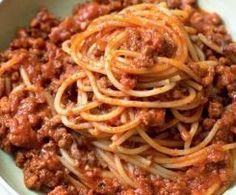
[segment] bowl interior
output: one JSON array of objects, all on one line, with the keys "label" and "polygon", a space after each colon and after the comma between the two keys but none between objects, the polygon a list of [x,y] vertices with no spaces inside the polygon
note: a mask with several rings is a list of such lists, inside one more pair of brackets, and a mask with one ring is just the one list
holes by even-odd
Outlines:
[{"label": "bowl interior", "polygon": [[30,21],[35,15],[39,10],[40,8],[45,7],[52,13],[57,16],[60,17],[64,17],[70,15],[72,11],[74,5],[75,5],[84,1],[85,0],[65,0],[67,1],[61,0],[23,0],[19,1],[11,0],[3,0],[1,3],[1,0],[0,0],[1,4],[0,5],[0,23],[3,28],[1,28],[0,35],[1,39],[0,40],[0,49],[6,48],[9,43],[15,35],[16,30],[20,27],[28,25]]}]

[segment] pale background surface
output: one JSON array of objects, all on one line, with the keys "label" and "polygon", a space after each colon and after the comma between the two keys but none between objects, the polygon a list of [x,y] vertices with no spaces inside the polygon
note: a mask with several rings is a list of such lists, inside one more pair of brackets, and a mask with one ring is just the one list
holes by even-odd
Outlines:
[{"label": "pale background surface", "polygon": [[[59,16],[64,16],[70,14],[72,7],[77,3],[83,0],[20,0],[0,0],[0,26],[4,26],[4,28],[1,28],[0,35],[0,49],[4,48],[10,40],[14,37],[14,33],[19,26],[26,25],[28,24],[30,18],[32,18],[38,9],[44,5],[46,7],[55,14]],[[10,156],[7,155],[0,150],[0,175],[3,177],[0,177],[0,195],[34,195],[39,194],[28,190],[24,186],[22,173],[20,169],[16,167]],[[236,0],[198,0],[202,8],[207,10],[216,12],[220,14],[223,18],[230,31],[236,41]],[[226,195],[236,195],[236,186],[224,194]],[[13,190],[14,188],[18,193]]]}]

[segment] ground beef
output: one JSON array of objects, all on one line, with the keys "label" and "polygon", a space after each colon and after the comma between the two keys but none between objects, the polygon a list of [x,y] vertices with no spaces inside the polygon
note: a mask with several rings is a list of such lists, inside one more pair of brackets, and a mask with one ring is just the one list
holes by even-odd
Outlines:
[{"label": "ground beef", "polygon": [[231,70],[231,68],[227,66],[219,65],[218,67],[217,65],[216,71],[218,75],[217,80],[217,87],[220,88],[229,87],[234,83],[236,79],[235,75]]},{"label": "ground beef", "polygon": [[155,51],[155,48],[150,46],[146,46],[142,51],[142,52],[141,56],[134,59],[133,61],[133,65],[138,68],[150,68],[154,66],[154,61],[152,57]]},{"label": "ground beef", "polygon": [[186,187],[187,184],[181,181],[177,180],[176,183],[174,183],[167,179],[163,180],[159,179],[157,179],[154,184],[154,189],[155,189],[157,194],[161,195],[172,194],[176,195],[185,194],[190,194],[189,190]]},{"label": "ground beef", "polygon": [[204,129],[208,131],[211,130],[216,122],[216,120],[211,118],[206,118],[205,120],[204,118],[203,125]]},{"label": "ground beef", "polygon": [[165,115],[166,113],[164,109],[151,109],[148,111],[144,111],[140,113],[141,120],[144,125],[147,126],[159,126],[159,127],[163,125],[165,122]]},{"label": "ground beef", "polygon": [[214,80],[215,72],[215,68],[213,67],[209,67],[211,68],[207,68],[209,69],[205,72],[203,73],[202,71],[202,83],[204,86],[208,86],[212,84]]},{"label": "ground beef", "polygon": [[227,45],[231,40],[231,38],[228,34],[226,30],[224,25],[222,25],[222,22],[219,16],[215,13],[210,13],[204,12],[197,10],[195,10],[192,15],[190,19],[190,25],[197,29],[197,31],[204,34],[211,40],[217,44],[221,46]]},{"label": "ground beef", "polygon": [[222,147],[220,147],[217,145],[213,145],[213,147],[210,147],[207,152],[208,152],[207,159],[208,162],[216,162],[223,161],[225,157],[225,154],[221,148]]},{"label": "ground beef", "polygon": [[196,0],[167,0],[167,3],[168,7],[173,9],[180,8],[185,8],[187,6],[194,6],[196,2]]},{"label": "ground beef", "polygon": [[[52,15],[46,10],[48,9],[43,9],[35,16],[37,17],[33,18],[30,24],[30,27],[37,29],[37,33],[38,32],[41,32],[45,34],[39,34],[38,36],[47,38],[47,36],[50,32],[52,27],[53,27],[59,24],[59,21]],[[35,34],[36,32],[36,31],[34,32]]]},{"label": "ground beef", "polygon": [[220,17],[215,13],[212,14],[208,13],[202,13],[198,11],[196,11],[192,16],[190,20],[192,26],[196,28],[199,32],[205,32],[207,30],[211,29],[220,24]]},{"label": "ground beef", "polygon": [[9,135],[9,139],[13,146],[14,145],[19,147],[30,148],[35,147],[36,144],[37,146],[37,136],[35,131],[33,131],[28,120],[27,116],[23,115],[21,117],[20,115],[17,119],[13,119],[9,121],[9,127],[10,131],[8,137]]},{"label": "ground beef", "polygon": [[223,105],[221,103],[217,102],[210,102],[208,109],[208,111],[210,118],[219,118],[221,115],[223,111]]},{"label": "ground beef", "polygon": [[72,145],[73,139],[71,134],[69,134],[65,128],[56,128],[58,129],[54,132],[53,136],[54,140],[58,143],[58,146],[63,148],[70,147]]},{"label": "ground beef", "polygon": [[60,43],[65,40],[67,39],[73,34],[80,31],[85,29],[90,21],[95,18],[101,15],[108,14],[111,10],[113,8],[105,5],[101,5],[97,3],[93,2],[94,3],[90,3],[77,6],[74,11],[73,16],[66,18],[61,24],[54,28],[52,30],[49,36],[52,41],[56,43]]},{"label": "ground beef", "polygon": [[173,8],[171,9],[179,8],[181,4],[181,0],[167,0],[167,3],[168,7]]},{"label": "ground beef", "polygon": [[137,82],[135,79],[136,78],[133,78],[130,76],[123,74],[121,77],[120,82],[123,86],[125,89],[134,89]]},{"label": "ground beef", "polygon": [[105,89],[111,87],[112,85],[110,81],[105,77],[102,77],[98,80],[98,84],[100,87]]},{"label": "ground beef", "polygon": [[141,55],[133,60],[132,65],[138,68],[152,68],[155,64],[156,63],[153,57],[156,56],[170,57],[174,55],[176,50],[176,46],[171,43],[167,40],[163,39],[160,34],[156,31],[154,30],[150,30],[143,32],[137,33],[139,32],[135,31],[131,28],[127,30],[129,39],[125,42],[124,47],[125,48],[132,51],[137,51],[141,53]]},{"label": "ground beef", "polygon": [[231,128],[234,128],[236,125],[236,116],[235,111],[236,113],[236,107],[235,103],[234,103],[227,107],[227,108],[223,113],[220,119],[220,128],[216,135],[215,140],[216,142],[220,141],[221,142],[230,142],[230,140],[234,140],[234,138],[231,132]]},{"label": "ground beef", "polygon": [[24,180],[27,187],[31,189],[38,190],[42,188],[42,187],[53,188],[62,183],[66,183],[67,179],[63,168],[59,160],[57,155],[52,151],[48,151],[47,153],[47,145],[45,145],[43,150],[41,154],[37,152],[33,151],[31,152],[27,152],[25,155],[27,160],[25,164],[24,165]]},{"label": "ground beef", "polygon": [[[76,195],[78,193],[76,189],[72,186],[67,186],[69,187],[63,186],[57,186],[56,188],[49,193],[47,194],[50,195]],[[86,194],[86,191],[85,192]]]},{"label": "ground beef", "polygon": [[224,47],[224,53],[225,55],[229,55],[236,54],[236,43],[231,43],[227,45]]},{"label": "ground beef", "polygon": [[236,126],[234,126],[230,128],[231,132],[234,132],[232,133],[236,134]]},{"label": "ground beef", "polygon": [[229,106],[229,107],[223,114],[221,120],[222,126],[226,127],[227,128],[231,127],[231,126],[235,125],[236,119],[236,103],[233,103],[233,104]]},{"label": "ground beef", "polygon": [[182,5],[185,9],[186,6],[195,6],[197,2],[196,0],[182,0]]}]

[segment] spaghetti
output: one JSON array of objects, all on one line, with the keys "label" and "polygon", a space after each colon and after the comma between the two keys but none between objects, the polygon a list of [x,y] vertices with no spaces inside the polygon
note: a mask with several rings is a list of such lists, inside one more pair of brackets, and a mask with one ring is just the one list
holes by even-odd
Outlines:
[{"label": "spaghetti", "polygon": [[[193,44],[190,38],[191,33],[194,29],[189,34],[188,27],[183,25],[181,14],[188,14],[184,11],[168,9],[164,4],[141,4],[129,7],[116,14],[108,15],[95,19],[84,32],[75,35],[63,44],[63,50],[70,55],[80,68],[79,72],[66,79],[59,88],[55,98],[55,107],[57,112],[61,117],[64,125],[78,132],[90,134],[96,139],[93,143],[96,148],[96,153],[101,161],[107,165],[111,172],[122,184],[136,187],[133,173],[129,173],[127,165],[130,164],[144,169],[152,174],[173,180],[177,179],[183,167],[192,166],[207,159],[209,148],[215,147],[211,143],[220,127],[220,121],[216,122],[201,143],[193,146],[192,141],[199,130],[199,122],[201,118],[204,104],[198,99],[203,96],[204,92],[202,84],[198,74],[189,67],[189,63],[210,64],[212,61],[206,61],[203,53],[198,46]],[[166,129],[173,128],[179,129],[183,149],[173,149],[160,142],[154,137],[150,137],[147,133],[150,128],[164,126],[157,123],[147,125],[143,120],[143,114],[152,109],[169,109],[172,113],[172,120],[177,121],[171,126],[166,125]],[[131,38],[130,34],[144,34],[150,32],[155,33],[165,41],[174,46],[175,50],[171,56],[159,56],[153,52],[152,62],[148,61],[145,67],[135,66],[135,59],[144,59],[141,47],[134,50],[126,44]],[[77,100],[72,107],[68,107],[61,99],[69,87],[77,82]],[[176,99],[161,100],[161,96],[167,97],[176,87],[186,91],[183,96]],[[127,75],[135,77],[135,85],[130,88],[122,83],[122,75]],[[209,47],[221,53],[221,49],[208,41],[201,33],[199,39]],[[212,194],[221,188],[219,183],[215,183],[205,193]],[[71,116],[82,118],[78,123],[69,122],[66,118]],[[226,150],[235,149],[235,145],[225,145],[220,148]],[[169,156],[164,158],[154,155],[159,152]],[[115,119],[118,125],[114,126],[109,124],[109,121]],[[100,84],[103,79],[110,85],[105,87]],[[154,161],[147,160],[152,150]],[[139,138],[140,142],[134,141],[134,137]],[[186,125],[191,128],[188,132]],[[85,124],[89,123],[89,129]],[[176,171],[170,169],[181,169]],[[97,57],[95,53],[100,53]]]},{"label": "spaghetti", "polygon": [[[137,4],[130,0],[128,6],[122,1],[90,3],[75,8],[75,16],[67,18],[61,24],[43,11],[32,21],[29,31],[19,32],[20,36],[1,57],[0,76],[0,139],[2,149],[16,153],[16,164],[24,168],[25,183],[27,187],[38,190],[43,189],[53,190],[48,194],[88,194],[92,191],[96,194],[203,194],[210,195],[223,193],[236,178],[236,143],[235,136],[236,116],[235,93],[236,73],[230,59],[235,56],[226,54],[224,46],[215,41],[195,23],[204,13],[193,6],[177,6],[164,3],[145,3]],[[223,32],[222,27],[218,25],[212,32]]]}]

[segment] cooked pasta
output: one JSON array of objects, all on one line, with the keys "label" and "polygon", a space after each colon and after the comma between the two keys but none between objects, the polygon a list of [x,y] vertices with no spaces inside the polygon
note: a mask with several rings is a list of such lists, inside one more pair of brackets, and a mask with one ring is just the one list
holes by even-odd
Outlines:
[{"label": "cooked pasta", "polygon": [[[0,119],[2,131],[1,148],[16,152],[16,163],[24,168],[26,186],[33,189],[46,189],[53,190],[48,194],[143,194],[222,194],[236,177],[235,163],[236,139],[235,94],[236,72],[232,60],[235,54],[226,49],[233,43],[225,31],[225,42],[221,45],[207,33],[196,18],[202,17],[203,24],[213,28],[223,28],[214,18],[213,27],[207,18],[211,16],[198,9],[195,5],[180,0],[178,5],[163,1],[134,3],[127,1],[129,6],[122,1],[106,2],[86,3],[75,9],[75,15],[66,19],[60,24],[43,10],[38,17],[41,21],[33,20],[29,31],[21,32],[18,39],[11,44],[11,49],[2,54],[3,59],[0,68],[1,83]],[[51,27],[45,28],[44,22]],[[28,33],[32,37],[26,39]]]}]

